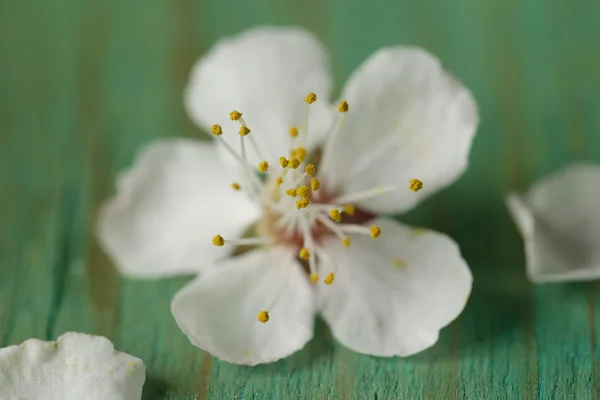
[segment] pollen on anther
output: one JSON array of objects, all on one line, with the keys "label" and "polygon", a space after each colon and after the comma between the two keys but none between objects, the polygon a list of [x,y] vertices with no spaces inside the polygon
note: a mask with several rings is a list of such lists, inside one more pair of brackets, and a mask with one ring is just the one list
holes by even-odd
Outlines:
[{"label": "pollen on anther", "polygon": [[249,128],[248,128],[244,125],[243,124],[240,128],[239,133],[240,136],[245,136],[249,134],[251,132]]},{"label": "pollen on anther", "polygon": [[211,127],[211,131],[215,136],[219,136],[223,134],[223,132],[221,126],[217,124],[216,124]]},{"label": "pollen on anther", "polygon": [[417,179],[411,179],[409,183],[409,189],[413,191],[413,192],[417,192],[423,188],[423,182]]},{"label": "pollen on anther", "polygon": [[302,186],[297,189],[297,193],[300,197],[307,198],[310,196],[310,189],[306,186]]},{"label": "pollen on anther", "polygon": [[342,245],[346,248],[350,247],[351,243],[350,239],[348,237],[344,237],[342,240]]},{"label": "pollen on anther", "polygon": [[294,138],[298,136],[298,131],[297,127],[293,126],[294,127],[291,127],[289,131],[289,135]]},{"label": "pollen on anther", "polygon": [[293,169],[297,169],[298,168],[300,164],[300,160],[296,157],[294,157],[289,160],[289,167]]},{"label": "pollen on anther", "polygon": [[286,190],[286,194],[291,197],[296,197],[297,195],[297,189],[293,188]]},{"label": "pollen on anther", "polygon": [[303,147],[299,147],[294,150],[292,156],[295,157],[301,162],[305,160],[308,153],[306,149]]},{"label": "pollen on anther", "polygon": [[229,113],[230,118],[232,121],[236,121],[240,120],[243,114],[235,110]]},{"label": "pollen on anther", "polygon": [[307,175],[312,177],[314,174],[316,170],[315,166],[312,164],[307,164],[305,168]]},{"label": "pollen on anther", "polygon": [[268,322],[270,318],[269,313],[269,312],[265,310],[261,310],[257,315],[257,320],[262,323],[264,323]]},{"label": "pollen on anther", "polygon": [[398,268],[402,268],[406,267],[406,262],[404,260],[400,259],[394,259],[392,262],[394,266]]},{"label": "pollen on anther", "polygon": [[319,275],[317,274],[310,274],[309,277],[310,281],[314,284],[316,284],[317,283],[319,279]]},{"label": "pollen on anther", "polygon": [[348,111],[349,107],[347,101],[346,102],[345,100],[340,102],[337,108],[338,112],[343,113],[349,112]]},{"label": "pollen on anther", "polygon": [[318,191],[320,187],[320,180],[313,178],[311,180],[311,187],[313,191]]},{"label": "pollen on anther", "polygon": [[269,165],[267,161],[263,161],[258,164],[258,168],[259,172],[263,172],[263,173],[268,171]]},{"label": "pollen on anther", "polygon": [[287,157],[280,157],[279,160],[280,164],[282,168],[286,168],[288,166],[289,162],[286,158]]},{"label": "pollen on anther", "polygon": [[355,206],[352,204],[345,204],[343,208],[345,213],[350,216],[353,216],[355,213]]},{"label": "pollen on anther", "polygon": [[307,199],[301,199],[296,201],[296,208],[298,209],[302,209],[308,207],[308,206],[310,203],[311,202]]},{"label": "pollen on anther", "polygon": [[298,256],[299,258],[306,261],[307,260],[309,259],[310,255],[310,253],[308,249],[307,248],[303,248],[299,251]]},{"label": "pollen on anther", "polygon": [[276,180],[275,185],[276,183],[276,187],[280,187],[283,182],[283,178],[282,177],[278,177]]},{"label": "pollen on anther", "polygon": [[317,101],[317,95],[313,93],[310,93],[306,96],[305,101],[307,104],[311,104]]},{"label": "pollen on anther", "polygon": [[335,278],[335,275],[333,273],[329,273],[326,277],[324,281],[325,283],[329,285],[332,284]]},{"label": "pollen on anther", "polygon": [[370,227],[370,232],[373,239],[378,238],[381,234],[381,230],[378,226],[374,225]]},{"label": "pollen on anther", "polygon": [[329,214],[330,218],[335,221],[337,222],[341,222],[342,218],[341,212],[340,211],[336,209],[332,209]]},{"label": "pollen on anther", "polygon": [[234,190],[239,191],[241,189],[241,185],[239,183],[235,182],[231,184],[231,186]]},{"label": "pollen on anther", "polygon": [[212,239],[212,243],[216,246],[220,247],[224,245],[225,242],[223,237],[221,235],[218,234]]}]

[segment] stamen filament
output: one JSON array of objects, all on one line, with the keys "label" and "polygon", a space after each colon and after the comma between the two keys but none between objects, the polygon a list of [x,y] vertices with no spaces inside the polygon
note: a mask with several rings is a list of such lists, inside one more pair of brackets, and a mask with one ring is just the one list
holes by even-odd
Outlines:
[{"label": "stamen filament", "polygon": [[224,243],[230,245],[245,246],[260,245],[264,245],[272,243],[272,239],[265,237],[251,237],[249,238],[227,239],[224,240]]},{"label": "stamen filament", "polygon": [[403,185],[397,185],[393,186],[379,186],[363,191],[353,193],[341,196],[333,200],[334,203],[339,203],[343,204],[348,203],[353,203],[365,200],[371,198],[385,195],[401,190],[408,190],[407,186]]}]

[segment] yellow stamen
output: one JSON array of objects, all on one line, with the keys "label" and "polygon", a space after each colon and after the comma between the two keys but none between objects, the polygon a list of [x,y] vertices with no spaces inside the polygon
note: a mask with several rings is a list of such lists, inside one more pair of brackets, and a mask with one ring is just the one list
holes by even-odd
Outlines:
[{"label": "yellow stamen", "polygon": [[278,177],[276,180],[276,186],[279,187],[280,187],[283,182],[283,178],[282,177]]},{"label": "yellow stamen", "polygon": [[346,237],[342,239],[342,245],[346,248],[350,247],[351,243],[350,239],[347,237]]},{"label": "yellow stamen", "polygon": [[316,284],[317,283],[319,279],[319,275],[317,274],[310,274],[309,277],[310,281],[314,284]]},{"label": "yellow stamen", "polygon": [[239,133],[240,136],[245,136],[249,134],[251,132],[249,128],[248,128],[244,125],[243,124],[240,128]]},{"label": "yellow stamen", "polygon": [[258,168],[259,172],[263,172],[263,173],[268,171],[269,165],[267,161],[263,161],[258,164]]},{"label": "yellow stamen", "polygon": [[332,273],[329,273],[326,277],[324,281],[324,282],[329,285],[334,282],[335,277],[336,276]]},{"label": "yellow stamen", "polygon": [[211,131],[215,136],[219,136],[223,134],[223,132],[221,126],[217,124],[216,124],[211,127]]},{"label": "yellow stamen", "polygon": [[353,216],[355,213],[355,206],[352,204],[347,204],[345,205],[344,206],[344,213],[346,213],[348,215]]},{"label": "yellow stamen", "polygon": [[338,112],[343,113],[349,112],[348,111],[349,107],[347,102],[345,100],[341,102],[340,102],[337,108]]},{"label": "yellow stamen", "polygon": [[329,215],[331,219],[337,222],[341,222],[342,218],[341,212],[339,210],[335,209],[334,209],[330,211]]},{"label": "yellow stamen", "polygon": [[297,191],[298,195],[304,198],[308,198],[310,195],[310,189],[306,186],[302,186],[297,189]]},{"label": "yellow stamen", "polygon": [[409,185],[409,189],[415,192],[417,192],[423,188],[423,182],[417,179],[411,179]]},{"label": "yellow stamen", "polygon": [[308,153],[306,149],[303,147],[299,147],[294,150],[292,156],[295,157],[301,162],[305,160]]},{"label": "yellow stamen", "polygon": [[297,127],[293,126],[294,127],[291,127],[289,131],[289,135],[294,138],[298,136],[298,131]]},{"label": "yellow stamen", "polygon": [[289,160],[289,167],[293,169],[297,169],[300,164],[300,160],[298,158],[294,157]]},{"label": "yellow stamen", "polygon": [[280,157],[279,160],[280,164],[282,168],[286,168],[288,166],[289,162],[286,158],[287,157]]},{"label": "yellow stamen", "polygon": [[287,195],[291,197],[296,197],[297,195],[297,189],[293,188],[292,189],[288,189],[286,192]]},{"label": "yellow stamen", "polygon": [[311,187],[313,191],[318,191],[320,187],[320,180],[313,178],[311,180]]},{"label": "yellow stamen", "polygon": [[310,255],[309,249],[303,248],[299,251],[298,256],[299,258],[306,261],[307,260],[309,259]]},{"label": "yellow stamen", "polygon": [[298,209],[302,209],[307,207],[310,203],[311,202],[307,199],[301,199],[296,201],[296,208]]},{"label": "yellow stamen", "polygon": [[381,234],[381,230],[378,226],[374,225],[370,227],[370,230],[372,238],[378,238]]},{"label": "yellow stamen", "polygon": [[235,110],[229,113],[230,118],[232,121],[236,121],[240,120],[243,114]]},{"label": "yellow stamen", "polygon": [[217,234],[212,240],[212,242],[215,246],[219,247],[223,246],[225,242],[223,237],[222,236]]},{"label": "yellow stamen", "polygon": [[312,93],[310,93],[306,96],[305,101],[307,104],[311,104],[318,100],[316,94]]},{"label": "yellow stamen", "polygon": [[393,261],[393,265],[398,268],[402,268],[406,266],[406,262],[404,260],[400,259],[394,259]]},{"label": "yellow stamen", "polygon": [[239,183],[235,182],[231,184],[231,186],[234,190],[239,191],[241,189],[241,185]]},{"label": "yellow stamen", "polygon": [[305,168],[307,175],[312,177],[314,175],[315,171],[316,170],[314,165],[312,164],[307,164]]},{"label": "yellow stamen", "polygon": [[268,311],[264,310],[263,310],[259,312],[257,316],[258,321],[264,323],[268,322],[270,318]]}]

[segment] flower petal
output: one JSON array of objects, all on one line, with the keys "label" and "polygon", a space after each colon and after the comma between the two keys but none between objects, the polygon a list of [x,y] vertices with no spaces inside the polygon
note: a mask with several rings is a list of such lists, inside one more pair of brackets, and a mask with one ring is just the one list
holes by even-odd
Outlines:
[{"label": "flower petal", "polygon": [[[346,115],[338,140],[333,144],[328,141],[326,153],[328,160],[324,160],[325,175],[333,187],[337,187],[344,194],[359,192],[379,186],[400,186],[406,189],[361,202],[361,207],[376,213],[400,213],[414,207],[418,202],[450,184],[462,174],[468,163],[468,155],[478,122],[478,115],[475,102],[470,92],[448,73],[444,71],[436,58],[422,49],[409,47],[392,47],[380,50],[370,57],[353,75],[346,84],[342,98],[348,101],[350,109]],[[420,179],[425,185],[418,194],[407,189],[411,179]]]},{"label": "flower petal", "polygon": [[56,342],[46,342],[31,338],[20,345],[0,349],[0,398],[8,400],[27,399],[61,400],[68,399],[107,400],[140,400],[142,393],[142,389],[145,379],[145,366],[140,359],[114,350],[112,343],[107,338],[71,332],[61,335]]},{"label": "flower petal", "polygon": [[[324,245],[325,251],[338,267],[332,285],[318,284],[318,303],[324,318],[331,325],[333,336],[344,345],[358,352],[380,356],[408,356],[430,347],[437,341],[439,330],[456,318],[463,309],[471,290],[472,276],[455,242],[443,234],[411,228],[389,219],[380,218],[371,222],[381,228],[381,236],[375,240],[367,236],[352,237],[352,245],[345,249],[337,239],[329,239]],[[320,269],[323,274],[336,268],[325,260]]]},{"label": "flower petal", "polygon": [[[329,105],[331,86],[328,56],[320,43],[311,33],[299,28],[263,27],[248,30],[237,35],[220,41],[204,56],[194,66],[185,94],[186,107],[191,118],[202,128],[208,130],[214,124],[220,124],[225,132],[222,138],[237,147],[239,124],[228,119],[232,110],[240,111],[265,157],[270,161],[289,154],[290,138],[288,133],[291,126],[303,126],[307,104],[303,101],[307,94],[312,92],[317,94],[319,100],[310,106],[309,119],[309,142],[314,143],[330,128],[332,115]],[[262,161],[250,146],[247,154],[252,164]]]},{"label": "flower petal", "polygon": [[238,236],[258,217],[258,210],[243,193],[234,191],[230,186],[233,180],[232,171],[224,167],[219,160],[214,143],[207,143],[186,139],[156,141],[141,152],[131,169],[121,174],[117,183],[117,194],[106,202],[100,212],[97,228],[98,239],[123,275],[138,277],[159,277],[198,272],[201,266],[227,254],[231,248],[214,246],[211,241],[215,234],[220,234],[226,237]]},{"label": "flower petal", "polygon": [[[267,248],[249,252],[237,257],[224,260],[215,268],[201,274],[193,281],[176,294],[171,306],[172,312],[179,326],[193,344],[230,363],[253,365],[272,362],[288,356],[302,348],[313,337],[314,303],[312,291],[305,273],[289,248]],[[269,311],[270,319],[265,323],[258,322],[257,315],[263,310]]]},{"label": "flower petal", "polygon": [[600,277],[600,208],[599,204],[600,192],[600,166],[584,163],[576,163],[538,182],[523,196],[512,194],[507,198],[507,205],[524,239],[528,277],[534,282],[548,282],[596,279]]}]

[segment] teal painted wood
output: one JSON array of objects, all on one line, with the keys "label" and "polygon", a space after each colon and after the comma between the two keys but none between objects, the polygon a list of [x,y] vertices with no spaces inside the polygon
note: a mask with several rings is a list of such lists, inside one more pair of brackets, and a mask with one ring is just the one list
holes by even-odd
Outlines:
[{"label": "teal painted wood", "polygon": [[[74,0],[0,2],[0,234],[0,345],[10,345],[31,337],[52,339],[68,329],[110,336],[118,348],[143,358],[148,368],[145,399],[397,399],[600,399],[599,350],[600,291],[596,283],[531,286],[524,277],[522,242],[507,215],[502,197],[510,188],[524,188],[535,179],[574,159],[600,160],[600,28],[600,3],[589,1],[506,0],[501,2],[427,0],[423,2],[372,0],[283,1],[220,1]],[[156,137],[202,135],[185,116],[180,97],[193,61],[219,37],[261,23],[297,24],[312,28],[331,48],[338,87],[362,60],[380,46],[398,43],[422,45],[433,52],[472,89],[480,105],[482,121],[467,174],[455,185],[402,219],[449,233],[459,242],[476,278],[473,294],[461,318],[443,331],[436,347],[407,359],[381,359],[354,354],[334,342],[324,324],[317,325],[316,338],[303,351],[276,364],[250,368],[228,365],[191,346],[170,317],[169,300],[187,279],[147,282],[121,279],[95,243],[92,231],[98,204],[112,192],[115,173],[132,161],[136,151]]]}]

